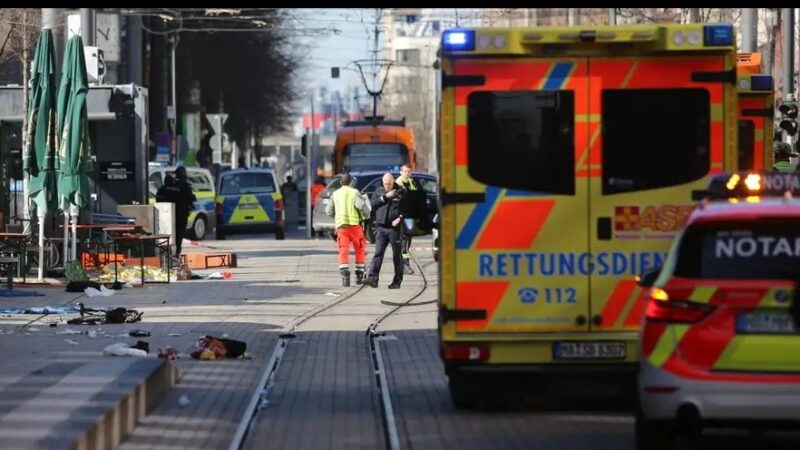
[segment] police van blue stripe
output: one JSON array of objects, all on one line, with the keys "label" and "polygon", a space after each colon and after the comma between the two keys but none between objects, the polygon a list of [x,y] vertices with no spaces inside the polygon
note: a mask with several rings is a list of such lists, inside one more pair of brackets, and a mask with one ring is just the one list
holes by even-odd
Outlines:
[{"label": "police van blue stripe", "polygon": [[555,64],[555,66],[548,77],[544,85],[544,90],[557,90],[561,88],[564,81],[571,71],[574,65],[572,62],[560,62]]},{"label": "police van blue stripe", "polygon": [[487,186],[485,192],[486,199],[484,203],[475,206],[460,233],[456,242],[457,249],[469,249],[472,245],[485,221],[492,209],[502,189],[495,186]]}]

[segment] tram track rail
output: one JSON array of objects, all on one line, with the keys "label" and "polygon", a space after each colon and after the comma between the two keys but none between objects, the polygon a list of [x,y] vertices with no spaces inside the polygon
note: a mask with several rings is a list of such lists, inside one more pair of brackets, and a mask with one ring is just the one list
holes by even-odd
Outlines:
[{"label": "tram track rail", "polygon": [[[296,337],[295,331],[306,322],[352,298],[364,290],[363,284],[349,290],[341,295],[295,318],[282,329],[269,360],[262,371],[251,398],[247,405],[229,446],[228,450],[238,450],[243,447],[250,431],[260,412],[267,403],[274,379],[280,366],[289,341]],[[373,367],[376,385],[380,395],[381,414],[387,447],[391,450],[398,450],[400,446],[386,370],[380,351],[379,340],[386,335],[377,330],[381,323],[404,307],[433,303],[433,301],[415,302],[429,288],[424,270],[432,264],[421,266],[416,259],[411,257],[423,281],[422,286],[406,300],[399,302],[380,301],[383,305],[391,306],[390,310],[382,314],[372,321],[366,331],[367,341]]]}]

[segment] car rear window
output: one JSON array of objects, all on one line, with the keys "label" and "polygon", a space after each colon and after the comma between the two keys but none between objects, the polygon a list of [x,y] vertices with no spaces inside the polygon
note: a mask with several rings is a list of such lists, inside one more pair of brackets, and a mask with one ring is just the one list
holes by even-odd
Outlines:
[{"label": "car rear window", "polygon": [[221,182],[220,195],[255,194],[271,193],[275,192],[275,184],[272,174],[267,172],[242,172],[236,173],[223,174]]},{"label": "car rear window", "polygon": [[194,191],[204,191],[202,192],[214,191],[210,180],[206,174],[202,172],[195,172],[189,171],[188,173],[189,181],[191,184]]},{"label": "car rear window", "polygon": [[764,222],[740,224],[723,224],[711,226],[694,227],[687,230],[682,240],[675,272],[676,276],[690,278],[713,279],[800,279],[800,229],[797,224],[786,221]]}]

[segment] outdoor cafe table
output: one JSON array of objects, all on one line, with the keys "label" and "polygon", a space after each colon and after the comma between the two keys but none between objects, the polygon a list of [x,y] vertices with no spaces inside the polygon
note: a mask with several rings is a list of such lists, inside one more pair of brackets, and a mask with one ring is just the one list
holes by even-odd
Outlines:
[{"label": "outdoor cafe table", "polygon": [[[131,242],[138,243],[140,247],[140,264],[142,284],[146,284],[144,268],[144,253],[145,243],[151,243],[158,252],[158,257],[165,248],[168,256],[166,259],[167,263],[167,278],[165,282],[155,281],[150,281],[150,283],[170,283],[169,276],[171,270],[170,245],[171,235],[140,235],[126,234],[118,236],[112,236],[111,240],[114,248],[113,253],[116,255],[120,243],[127,242]],[[118,283],[118,264],[115,263],[115,283]]]}]

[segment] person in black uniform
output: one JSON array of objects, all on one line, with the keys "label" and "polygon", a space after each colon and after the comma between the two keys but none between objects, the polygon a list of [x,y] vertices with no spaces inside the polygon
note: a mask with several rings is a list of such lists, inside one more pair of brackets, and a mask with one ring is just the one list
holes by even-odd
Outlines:
[{"label": "person in black uniform", "polygon": [[403,278],[401,223],[403,218],[402,211],[402,200],[404,193],[403,189],[395,186],[395,180],[391,173],[386,173],[382,179],[382,186],[375,190],[371,199],[371,205],[375,213],[376,236],[375,241],[375,250],[368,277],[363,283],[374,288],[378,287],[378,281],[385,251],[388,245],[392,246],[394,269],[394,278],[388,289],[399,289]]},{"label": "person in black uniform", "polygon": [[166,175],[164,185],[157,191],[156,200],[159,202],[170,202],[175,204],[176,250],[176,256],[180,257],[183,237],[188,223],[188,218],[193,208],[194,202],[196,198],[193,192],[191,185],[188,180],[188,175],[185,167],[181,166],[176,169],[174,176]]}]

